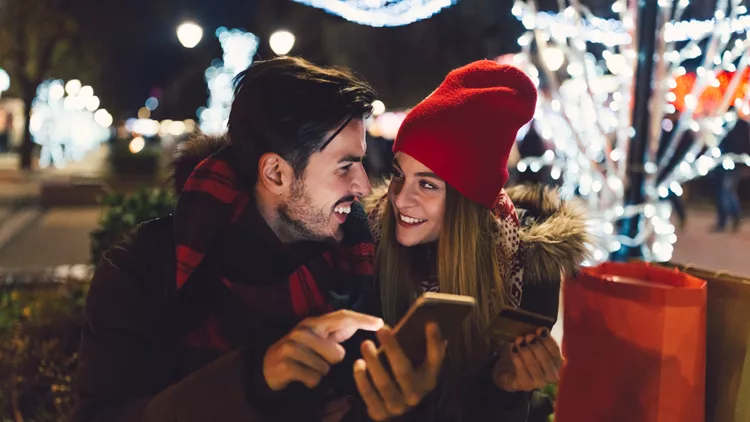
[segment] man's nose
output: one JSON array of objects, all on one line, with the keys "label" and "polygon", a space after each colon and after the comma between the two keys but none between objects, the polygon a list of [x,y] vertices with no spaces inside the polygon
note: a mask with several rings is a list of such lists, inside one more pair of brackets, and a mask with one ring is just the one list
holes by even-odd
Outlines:
[{"label": "man's nose", "polygon": [[360,171],[358,171],[356,176],[353,178],[352,182],[351,191],[353,196],[362,197],[366,196],[370,194],[372,190],[370,182],[365,170],[361,164],[357,167],[360,167]]}]

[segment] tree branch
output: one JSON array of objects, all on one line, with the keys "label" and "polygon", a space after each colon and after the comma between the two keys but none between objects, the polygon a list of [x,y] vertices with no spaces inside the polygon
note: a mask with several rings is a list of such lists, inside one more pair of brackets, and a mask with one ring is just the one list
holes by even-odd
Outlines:
[{"label": "tree branch", "polygon": [[38,63],[37,70],[36,81],[41,82],[49,71],[51,67],[52,59],[52,55],[54,51],[56,45],[59,40],[48,39],[45,45],[41,50],[40,59]]},{"label": "tree branch", "polygon": [[19,7],[18,3],[9,3],[4,3],[3,18],[0,22],[0,31],[5,32],[7,36],[8,48],[7,57],[10,63],[14,63],[21,72],[23,66],[18,64],[25,63],[26,58],[24,46],[26,41],[26,35],[24,30],[24,26],[27,21],[27,17],[23,12],[23,7]]},{"label": "tree branch", "polygon": [[50,20],[56,23],[53,30],[49,32],[51,36],[47,38],[41,50],[40,59],[38,62],[38,69],[37,81],[42,82],[45,76],[48,74],[52,67],[53,54],[57,46],[64,41],[68,41],[72,43],[76,36],[76,31],[71,31],[67,25],[67,19],[69,19],[71,10],[73,4],[73,0],[59,0],[54,10],[59,18]]},{"label": "tree branch", "polygon": [[[27,45],[27,31],[25,31],[25,26],[28,22],[28,17],[24,13],[24,8],[19,6],[16,2],[16,17],[5,20],[6,25],[14,30],[11,36],[10,43],[11,61],[16,69],[15,76],[19,82],[23,97],[27,96],[25,91],[30,82],[25,68],[28,61]],[[8,25],[8,20],[16,20],[13,24]],[[14,45],[13,41],[14,37],[17,41]]]}]

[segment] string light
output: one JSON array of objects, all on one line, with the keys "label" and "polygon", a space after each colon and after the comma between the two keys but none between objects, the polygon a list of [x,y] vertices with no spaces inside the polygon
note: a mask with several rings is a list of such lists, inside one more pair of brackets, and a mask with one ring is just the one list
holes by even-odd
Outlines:
[{"label": "string light", "polygon": [[208,134],[220,134],[226,131],[233,94],[233,80],[236,75],[250,66],[259,44],[259,38],[253,34],[235,29],[229,30],[222,26],[215,32],[220,41],[223,51],[223,60],[216,60],[205,72],[205,78],[209,92],[208,105],[199,109],[197,113],[199,118],[201,130]]},{"label": "string light", "polygon": [[[730,169],[738,165],[750,165],[750,155],[721,154],[721,142],[739,118],[729,107],[750,112],[750,89],[747,84],[750,43],[745,34],[750,28],[750,15],[734,1],[728,12],[708,21],[679,21],[689,1],[675,3],[674,20],[667,23],[658,42],[666,59],[656,63],[656,75],[664,75],[655,87],[651,105],[652,128],[661,129],[671,136],[661,157],[650,149],[645,164],[645,203],[626,206],[624,201],[628,145],[635,132],[630,117],[635,65],[635,43],[631,36],[636,26],[635,18],[622,1],[615,2],[611,9],[620,15],[620,20],[598,18],[576,2],[557,13],[536,12],[535,2],[518,0],[511,11],[528,29],[521,37],[522,50],[511,61],[521,68],[539,85],[539,74],[544,74],[549,89],[541,90],[533,124],[538,134],[555,146],[554,152],[519,160],[517,171],[537,171],[543,167],[551,167],[551,176],[561,183],[560,192],[563,197],[580,196],[592,211],[589,229],[596,241],[589,246],[593,257],[592,264],[608,259],[609,255],[623,247],[639,248],[645,260],[668,261],[671,257],[677,237],[670,221],[671,203],[665,200],[670,194],[683,195],[682,183],[706,174],[718,166]],[[615,231],[619,221],[641,215],[639,231],[633,238]],[[684,61],[702,56],[701,66],[693,73],[686,72]],[[689,142],[687,153],[672,166],[666,167],[675,157],[677,146]],[[566,66],[554,71],[559,61],[558,51],[563,53]],[[604,52],[593,54],[602,47],[587,49],[593,44],[604,45]],[[677,120],[665,116],[680,111]]]},{"label": "string light", "polygon": [[[593,15],[581,20],[580,26],[570,19],[571,14],[542,12],[536,12],[527,4],[516,2],[517,6],[513,7],[512,12],[524,25],[529,30],[536,29],[552,34],[558,37],[575,38],[586,42],[603,44],[611,47],[631,44],[633,41],[629,31],[623,21],[612,19],[602,19]],[[730,34],[745,32],[750,28],[750,15],[746,15],[747,9],[741,6],[736,8],[737,13],[742,15],[733,20],[729,26],[721,25],[720,19],[679,21],[668,23],[665,28],[665,42],[677,42],[707,38],[716,31]],[[574,6],[569,6],[569,10],[574,10]],[[691,48],[691,52],[697,51]]]},{"label": "string light", "polygon": [[113,117],[104,109],[99,109],[100,101],[95,95],[92,86],[82,86],[81,81],[73,79],[64,84],[62,80],[47,80],[38,86],[36,96],[32,103],[32,109],[29,127],[33,141],[41,146],[39,164],[42,169],[49,166],[64,167],[68,162],[82,160],[85,154],[109,138]]},{"label": "string light", "polygon": [[420,20],[426,19],[455,4],[459,0],[294,0],[294,1],[324,10],[330,13],[359,24],[376,27],[407,25]]}]

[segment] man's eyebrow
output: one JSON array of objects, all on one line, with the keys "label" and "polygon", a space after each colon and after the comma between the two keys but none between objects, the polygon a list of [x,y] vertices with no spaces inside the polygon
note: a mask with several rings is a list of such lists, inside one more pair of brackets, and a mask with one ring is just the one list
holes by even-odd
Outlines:
[{"label": "man's eyebrow", "polygon": [[353,163],[358,162],[362,162],[364,157],[363,156],[351,155],[347,155],[339,159],[338,163],[352,162]]}]

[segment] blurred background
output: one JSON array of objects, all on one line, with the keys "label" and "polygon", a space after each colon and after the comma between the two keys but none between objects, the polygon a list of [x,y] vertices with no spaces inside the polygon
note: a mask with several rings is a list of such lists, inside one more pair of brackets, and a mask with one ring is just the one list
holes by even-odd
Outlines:
[{"label": "blurred background", "polygon": [[[392,142],[407,111],[433,90],[450,70],[481,58],[519,65],[539,86],[540,100],[535,120],[520,132],[510,165],[511,183],[538,182],[559,187],[566,197],[580,196],[592,210],[592,232],[602,240],[593,248],[599,261],[622,252],[652,260],[673,260],[750,275],[750,228],[743,226],[741,206],[750,200],[750,144],[748,66],[750,16],[745,1],[687,0],[659,2],[660,11],[636,10],[635,2],[604,0],[573,1],[453,0],[320,0],[224,0],[0,0],[0,285],[55,284],[62,280],[86,280],[103,250],[136,223],[170,212],[175,202],[166,180],[168,162],[192,132],[222,133],[231,103],[231,78],[254,61],[284,55],[301,56],[318,64],[350,67],[373,84],[379,95],[368,123],[366,170],[374,180],[389,176]],[[12,404],[0,395],[0,420],[23,420],[23,411],[46,412],[40,420],[56,420],[71,404],[69,371],[76,361],[49,357],[59,367],[36,370],[45,355],[16,347],[0,349],[0,359],[23,359],[41,381],[5,389],[44,392],[37,401]],[[79,312],[86,286],[44,299],[6,290],[0,296],[0,337],[18,321],[59,307]],[[669,29],[648,46],[633,37],[649,13],[658,14]],[[656,66],[644,72],[642,51],[652,51]],[[654,89],[644,97],[636,92],[644,81]],[[646,118],[635,116],[638,108],[652,110]],[[646,169],[644,181],[633,168]]]},{"label": "blurred background", "polygon": [[[390,167],[390,144],[406,111],[432,91],[449,70],[481,58],[504,60],[521,51],[525,28],[512,0],[410,1],[333,1],[320,4],[355,4],[345,17],[327,10],[291,0],[220,0],[211,3],[197,0],[104,0],[0,0],[0,117],[0,273],[15,269],[88,263],[88,232],[96,227],[100,212],[96,200],[104,191],[129,192],[139,186],[164,187],[164,167],[173,152],[192,130],[221,133],[231,97],[228,83],[234,74],[255,60],[286,54],[298,55],[320,64],[350,67],[370,81],[380,94],[369,131],[368,169],[373,179],[388,175]],[[704,176],[686,185],[685,199],[697,217],[695,228],[703,236],[714,217],[700,215],[700,209],[710,214],[715,202],[715,184]],[[520,136],[516,158],[540,156],[557,145],[537,127]],[[694,0],[681,19],[708,19],[714,14],[715,0]],[[597,17],[616,19],[618,14],[611,0],[589,0],[583,3]],[[399,2],[414,9],[376,15],[368,12]],[[520,181],[550,179],[549,169],[520,175]],[[534,2],[540,10],[557,11],[558,1]],[[544,59],[554,63],[561,53],[548,49]],[[744,200],[749,196],[745,180],[738,187]],[[700,63],[700,57],[687,64],[691,74]]]},{"label": "blurred background", "polygon": [[96,199],[104,188],[125,193],[139,186],[163,187],[164,167],[175,147],[197,128],[217,132],[224,126],[222,112],[230,102],[229,78],[253,61],[285,54],[299,55],[318,64],[350,67],[371,82],[379,92],[379,124],[371,126],[368,165],[372,177],[384,176],[390,169],[389,145],[405,112],[435,88],[449,71],[471,61],[517,51],[522,25],[511,13],[512,0],[465,0],[447,8],[427,19],[396,27],[376,27],[356,23],[323,10],[289,0],[221,0],[217,2],[164,0],[107,1],[93,0],[0,0],[0,89],[0,178],[0,223],[0,267],[9,270],[88,263],[88,232],[95,228],[99,214]]}]

